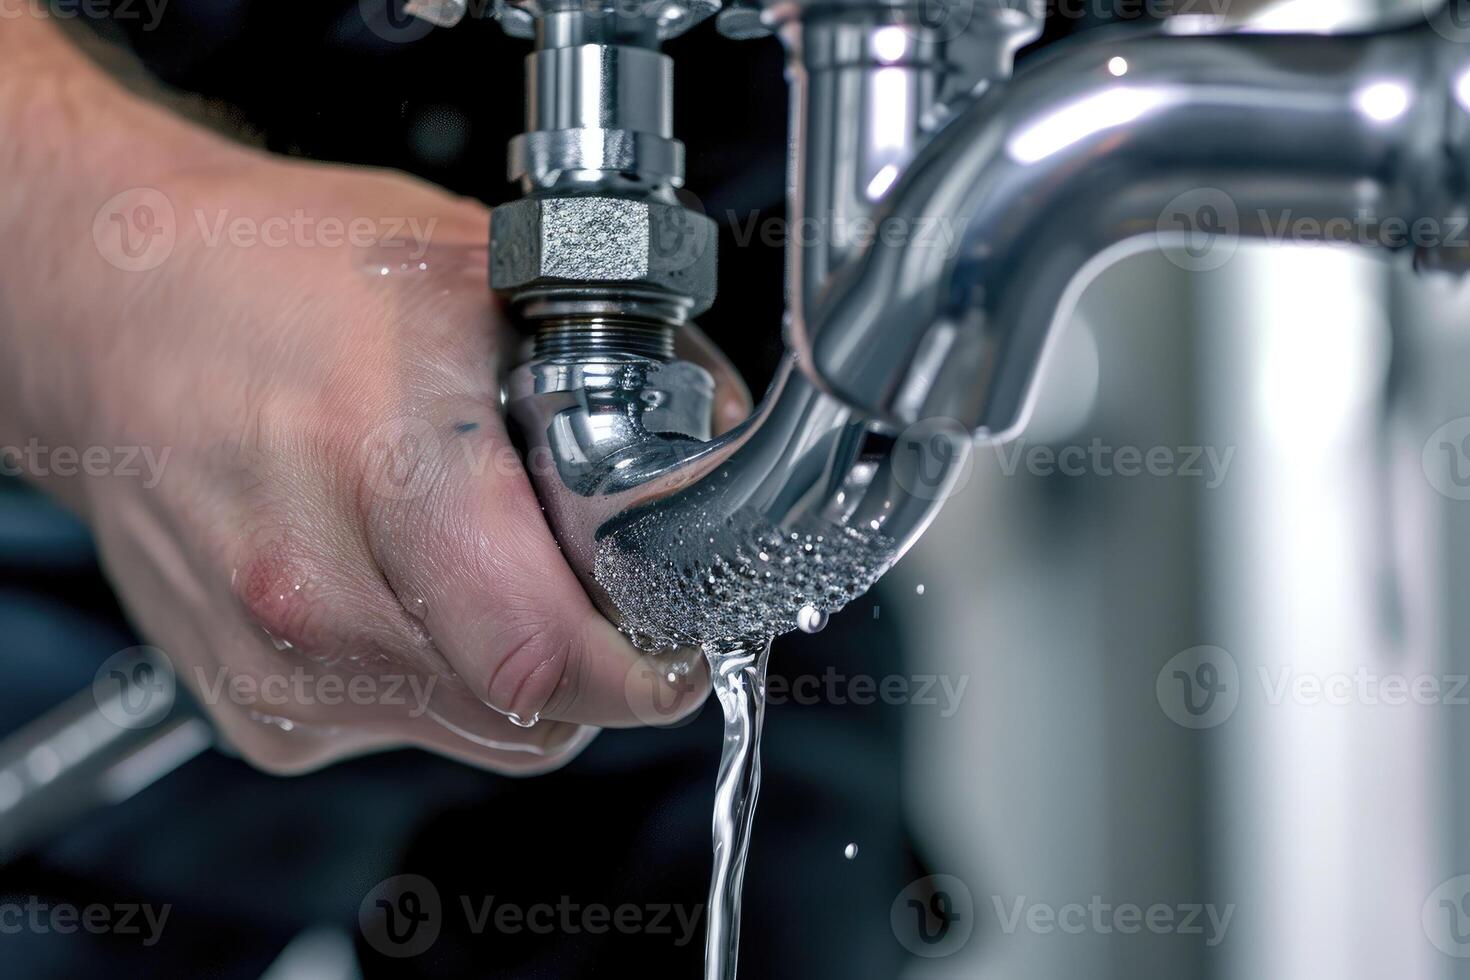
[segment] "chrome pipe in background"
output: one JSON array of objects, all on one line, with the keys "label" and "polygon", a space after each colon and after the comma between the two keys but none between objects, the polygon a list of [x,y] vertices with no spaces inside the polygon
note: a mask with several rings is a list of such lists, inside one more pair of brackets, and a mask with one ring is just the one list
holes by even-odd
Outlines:
[{"label": "chrome pipe in background", "polygon": [[93,809],[122,802],[215,745],[214,728],[177,695],[178,687],[167,660],[141,647],[133,657],[109,659],[93,685],[0,742],[0,862],[8,861],[67,829]]},{"label": "chrome pipe in background", "polygon": [[[1357,244],[1389,242],[1386,225],[1463,214],[1458,179],[1466,170],[1460,90],[1470,55],[1422,22],[1418,28],[1347,37],[1293,35],[1123,36],[1080,41],[1020,73],[1001,93],[982,96],[925,146],[880,214],[884,230],[792,331],[804,363],[824,387],[849,403],[901,424],[944,415],[992,437],[1013,436],[1023,424],[1038,367],[1060,307],[1070,304],[1089,277],[1121,254],[1179,241],[1193,247],[1280,235],[1280,221],[1313,220]],[[1462,268],[1464,256],[1444,250],[1431,258]]]},{"label": "chrome pipe in background", "polygon": [[[1036,421],[1013,446],[979,449],[973,489],[954,501],[905,569],[930,587],[904,604],[922,627],[921,664],[970,677],[981,700],[949,720],[922,713],[911,761],[925,781],[910,797],[927,838],[943,843],[936,869],[965,876],[983,920],[993,899],[1195,902],[1236,907],[1226,939],[1213,948],[1197,937],[990,930],[951,961],[915,967],[912,978],[964,976],[975,970],[1034,976],[1463,976],[1465,961],[1436,948],[1425,928],[1439,882],[1465,871],[1464,708],[1267,701],[1279,679],[1371,673],[1454,680],[1464,675],[1466,506],[1427,485],[1422,455],[1436,427],[1466,415],[1466,292],[1436,278],[1398,281],[1394,333],[1414,337],[1395,430],[1393,494],[1377,498],[1389,269],[1354,252],[1246,246],[1204,276],[1196,270],[1201,248],[1127,257],[1091,281],[1074,316],[1069,303],[1058,314],[1064,344],[1045,370]],[[1220,486],[1206,490],[1182,478],[1070,477],[1056,471],[1056,452],[1085,444],[1095,432],[1112,447],[1200,445],[1236,454]],[[1171,657],[1201,643],[1226,649],[1239,671],[1238,702],[1188,730],[1167,717],[1153,687]],[[1079,436],[1056,436],[1055,413],[1082,389],[1071,369],[1079,329],[1090,326],[1103,349],[1096,419]],[[1325,0],[1316,23],[1298,2],[1295,29],[1328,28],[1337,14],[1365,18],[1373,4]],[[1388,591],[1410,596],[1403,636],[1383,622]],[[1396,568],[1383,568],[1384,505],[1394,509]],[[1025,460],[1046,448],[1050,475],[1028,472]],[[953,745],[990,746],[977,758]]]}]

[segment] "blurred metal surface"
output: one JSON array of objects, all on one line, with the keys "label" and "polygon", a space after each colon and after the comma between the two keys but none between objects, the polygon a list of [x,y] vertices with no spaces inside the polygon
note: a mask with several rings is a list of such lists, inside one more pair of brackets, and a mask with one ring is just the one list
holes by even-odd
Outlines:
[{"label": "blurred metal surface", "polygon": [[53,836],[61,834],[93,808],[122,802],[214,745],[213,728],[178,696],[168,663],[141,647],[137,656],[109,660],[96,684],[0,742],[0,861],[9,860]]},{"label": "blurred metal surface", "polygon": [[[1449,693],[1470,670],[1466,605],[1470,514],[1424,459],[1463,448],[1454,433],[1467,433],[1470,291],[1438,277],[1416,277],[1349,251],[1245,245],[1224,265],[1201,273],[1187,251],[1133,255],[1097,276],[1058,328],[1057,349],[1040,378],[1036,413],[1014,447],[981,448],[973,478],[894,577],[928,586],[904,604],[920,627],[918,668],[971,677],[974,697],[951,719],[916,710],[908,803],[930,841],[933,870],[961,875],[974,892],[977,934],[959,954],[915,967],[908,976],[927,980],[975,976],[1440,978],[1470,976],[1466,946],[1444,946],[1433,920],[1456,912],[1440,889],[1466,872],[1466,709]],[[1054,909],[1098,897],[1109,904],[1210,904],[1235,910],[1223,943],[1166,932],[1005,925],[1012,901]],[[1234,454],[1222,481],[1060,471],[1057,455],[1099,439],[1110,447],[1204,447]],[[1236,668],[1234,708],[1193,729],[1175,722],[1160,701],[1173,657],[1202,644],[1225,650]],[[1421,5],[1326,2],[1276,6],[1274,23],[1293,29],[1330,29]],[[1361,673],[1445,684],[1435,704],[1325,693]]]}]

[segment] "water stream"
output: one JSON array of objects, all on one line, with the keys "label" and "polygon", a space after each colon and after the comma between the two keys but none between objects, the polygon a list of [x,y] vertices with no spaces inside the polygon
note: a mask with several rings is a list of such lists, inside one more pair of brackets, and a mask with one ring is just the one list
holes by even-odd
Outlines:
[{"label": "water stream", "polygon": [[727,651],[707,647],[713,687],[724,714],[724,736],[715,798],[712,828],[714,863],[708,899],[705,980],[732,980],[736,977],[741,915],[741,894],[753,818],[760,787],[760,739],[765,713],[766,675],[771,645],[770,641]]},{"label": "water stream", "polygon": [[749,507],[722,516],[722,508],[701,506],[698,497],[715,491],[698,488],[677,512],[652,507],[623,520],[598,538],[595,568],[597,582],[621,614],[623,629],[635,646],[650,652],[684,646],[704,649],[725,722],[713,817],[714,864],[707,909],[706,980],[732,980],[736,977],[742,885],[760,779],[759,741],[764,716],[770,637],[795,630],[814,634],[827,624],[828,615],[862,594],[894,562],[899,544],[881,532],[875,519],[867,529],[827,524],[778,527]]}]

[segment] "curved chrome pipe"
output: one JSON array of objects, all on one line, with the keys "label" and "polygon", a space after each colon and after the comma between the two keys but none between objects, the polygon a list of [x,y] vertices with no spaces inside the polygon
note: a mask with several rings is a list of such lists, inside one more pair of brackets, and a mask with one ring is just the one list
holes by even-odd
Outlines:
[{"label": "curved chrome pipe", "polygon": [[[740,646],[819,621],[863,592],[916,540],[952,488],[970,447],[965,432],[927,427],[900,435],[821,392],[786,357],[761,407],[749,421],[719,439],[709,440],[711,379],[695,365],[628,353],[589,352],[544,357],[516,370],[509,385],[507,406],[529,445],[528,468],[565,555],[599,606],[642,647]],[[815,15],[784,30],[792,55],[794,158],[790,209],[815,237],[804,245],[792,234],[792,306],[820,290],[828,272],[854,250],[844,233],[861,224],[881,194],[867,192],[886,167],[897,173],[927,137],[928,112],[938,100],[949,65],[924,30],[899,26],[892,11],[876,8]]]},{"label": "curved chrome pipe", "polygon": [[[944,416],[991,437],[1004,438],[1021,428],[1052,326],[1089,278],[1124,251],[1184,243],[1204,268],[1239,236],[1267,239],[1291,234],[1307,218],[1333,239],[1411,252],[1413,222],[1431,218],[1443,234],[1464,230],[1469,49],[1423,27],[1371,35],[1337,37],[1261,35],[1111,37],[1067,49],[1020,74],[1001,91],[980,97],[928,144],[905,173],[879,217],[880,234],[792,328],[794,342],[819,385],[855,407],[898,424]],[[1464,250],[1420,249],[1427,263],[1464,268]]]},{"label": "curved chrome pipe", "polygon": [[530,444],[527,465],[564,554],[598,605],[642,648],[654,650],[678,646],[737,647],[797,628],[804,616],[818,621],[864,592],[916,541],[951,488],[970,445],[962,433],[928,432],[923,439],[899,441],[869,426],[844,405],[817,390],[787,358],[759,412],[733,432],[706,442],[712,385],[706,372],[692,364],[623,356],[594,361],[554,358],[524,365],[511,378],[507,406]]}]

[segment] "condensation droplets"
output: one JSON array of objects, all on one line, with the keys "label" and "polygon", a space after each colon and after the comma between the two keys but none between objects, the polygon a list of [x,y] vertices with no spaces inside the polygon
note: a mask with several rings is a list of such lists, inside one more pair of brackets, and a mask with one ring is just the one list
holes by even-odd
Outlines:
[{"label": "condensation droplets", "polygon": [[898,551],[898,543],[881,534],[853,526],[777,527],[749,509],[721,517],[716,506],[704,513],[692,499],[680,515],[656,508],[626,522],[598,540],[595,577],[623,616],[623,629],[639,649],[658,650],[679,647],[740,647],[797,629],[815,633],[826,624],[827,615],[862,595],[891,564]]}]

